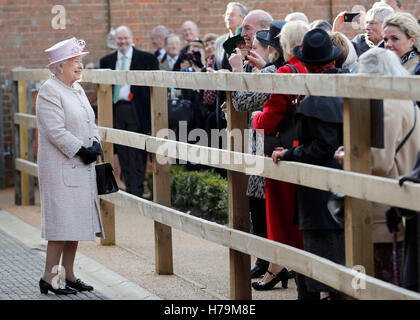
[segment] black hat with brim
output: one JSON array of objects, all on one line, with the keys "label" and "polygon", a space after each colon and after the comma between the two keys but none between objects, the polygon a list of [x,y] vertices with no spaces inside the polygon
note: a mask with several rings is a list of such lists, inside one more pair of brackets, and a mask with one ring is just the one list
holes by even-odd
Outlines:
[{"label": "black hat with brim", "polygon": [[231,54],[232,54],[236,47],[236,44],[241,41],[245,42],[244,38],[241,36],[242,28],[243,27],[239,27],[236,31],[236,35],[232,37],[227,39],[223,44],[223,47],[226,53],[230,55]]},{"label": "black hat with brim", "polygon": [[270,46],[277,48],[281,48],[280,42],[280,38],[279,33],[280,33],[282,28],[286,23],[286,21],[280,20],[273,20],[270,25],[270,29],[268,30],[260,30],[256,32],[256,37],[261,43],[265,45]]},{"label": "black hat with brim", "polygon": [[308,31],[304,37],[302,46],[297,46],[292,50],[297,59],[305,63],[312,64],[321,64],[330,62],[335,60],[339,58],[343,53],[342,49],[334,45],[333,44],[327,32],[321,29],[318,28]]}]

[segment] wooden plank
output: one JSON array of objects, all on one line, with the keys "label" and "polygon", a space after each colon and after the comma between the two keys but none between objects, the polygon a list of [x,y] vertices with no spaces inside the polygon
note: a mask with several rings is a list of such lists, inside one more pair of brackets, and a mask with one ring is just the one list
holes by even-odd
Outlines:
[{"label": "wooden plank", "polygon": [[[170,227],[155,221],[154,225],[155,243],[155,266],[157,274],[173,274],[172,232]],[[153,194],[154,202],[170,207],[171,206],[170,179],[170,164],[165,164],[165,159],[159,158],[154,154],[153,157]],[[167,97],[167,88],[151,87],[151,113],[152,135],[155,136],[163,129],[168,129]]]},{"label": "wooden plank", "polygon": [[[420,294],[406,290],[368,276],[364,280],[367,289],[356,289],[350,286],[357,274],[342,266],[304,251],[276,242],[265,239],[192,216],[183,213],[174,209],[139,198],[122,191],[114,194],[100,196],[101,200],[122,207],[135,210],[141,215],[154,220],[163,225],[169,226],[198,237],[250,255],[257,255],[267,260],[281,264],[333,287],[357,299],[420,299]],[[16,169],[21,170],[33,175],[37,175],[37,164],[25,160],[16,159]]]},{"label": "wooden plank", "polygon": [[[113,115],[112,92],[112,85],[99,84],[97,93],[98,113],[98,125],[112,128],[113,124]],[[115,245],[116,241],[115,224],[115,209],[114,205],[101,199],[100,204],[101,215],[106,239],[100,239],[101,245]],[[108,142],[101,142],[105,161],[113,164],[113,144]]]},{"label": "wooden plank", "polygon": [[[229,226],[234,229],[249,232],[250,228],[249,202],[246,193],[248,178],[245,174],[228,170],[229,207]],[[252,299],[250,269],[250,256],[230,248],[229,256],[230,266],[230,297],[234,300],[243,300]],[[247,129],[248,120],[246,112],[237,112],[233,107],[231,99],[231,92],[226,92],[227,110],[227,127],[228,149],[237,152],[244,152],[246,138],[244,130]]]},{"label": "wooden plank", "polygon": [[[20,158],[28,160],[28,128],[25,126],[19,126],[19,152]],[[27,102],[26,81],[22,80],[18,82],[18,109],[19,113],[27,113]],[[20,181],[21,195],[21,205],[30,205],[29,196],[29,176],[25,173],[21,173]]]},{"label": "wooden plank", "polygon": [[[345,151],[345,158],[344,169],[348,171],[353,171],[367,174],[371,174],[371,155],[370,150],[371,146],[370,139],[370,100],[364,99],[344,99],[343,118],[343,130]],[[350,197],[346,197],[345,202],[345,240],[346,264],[348,267],[359,266],[363,266],[367,274],[374,275],[373,241],[372,243],[372,206],[371,202]]]},{"label": "wooden plank", "polygon": [[[13,163],[20,157],[20,137],[19,133],[20,127],[16,124],[12,126],[13,146],[14,151],[13,154]],[[21,205],[22,203],[21,181],[21,177],[22,173],[15,168],[14,179],[15,205]],[[12,88],[12,97],[13,111],[15,114],[19,112],[19,108],[18,85],[18,81],[13,81]]]},{"label": "wooden plank", "polygon": [[38,175],[38,166],[36,163],[26,160],[20,158],[16,158],[18,159],[15,159],[15,166],[16,170],[23,172],[30,175],[34,177],[37,177]]},{"label": "wooden plank", "polygon": [[[4,137],[4,133],[3,127],[4,129],[3,114],[3,103],[2,96],[3,90],[1,86],[0,87],[0,124],[1,122],[2,126],[0,129],[0,189],[1,189],[5,188],[6,184],[6,177],[5,158]],[[0,79],[2,79],[2,73],[0,69]]]},{"label": "wooden plank", "polygon": [[[251,255],[255,255],[272,262],[284,265],[298,272],[328,285],[339,290],[344,293],[357,299],[387,299],[391,300],[408,299],[420,299],[420,294],[368,276],[363,277],[352,270],[343,266],[305,251],[283,244],[269,240],[235,229],[186,214],[176,210],[132,195],[125,192],[121,192],[99,196],[119,206],[136,211],[140,215],[152,219],[160,223],[203,239]],[[351,286],[359,276],[364,289]]]},{"label": "wooden plank", "polygon": [[[398,77],[382,76],[374,76],[355,74],[266,74],[234,73],[189,73],[162,71],[126,71],[104,70],[83,70],[83,81],[87,82],[109,84],[122,84],[185,88],[233,91],[243,90],[257,92],[283,93],[309,95],[334,96],[353,98],[376,99],[399,99],[420,100],[420,90],[416,90],[420,85],[420,78],[415,76]],[[12,71],[12,80],[46,80],[49,76],[49,71],[42,69],[31,69],[19,71]]]},{"label": "wooden plank", "polygon": [[[270,158],[263,157],[211,148],[163,139],[141,134],[103,127],[99,127],[99,132],[103,141],[125,145],[142,149],[163,156],[171,155],[185,161],[192,160],[189,155],[205,154],[201,159],[201,163],[215,167],[250,174],[257,174],[265,177],[329,191],[333,191],[345,194],[355,198],[420,211],[420,185],[409,182],[400,187],[396,179],[392,179],[346,171],[293,162],[282,161],[275,165]],[[35,117],[17,113],[15,117],[15,123],[23,123],[29,126],[36,124]]]},{"label": "wooden plank", "polygon": [[[34,83],[35,82],[31,80],[26,82],[26,98],[27,106],[26,110],[27,114],[34,115],[34,105],[32,88]],[[33,162],[35,159],[34,149],[35,139],[35,129],[33,128],[27,127],[28,143],[28,160]],[[35,177],[29,174],[28,179],[28,189],[29,205],[35,205]]]}]

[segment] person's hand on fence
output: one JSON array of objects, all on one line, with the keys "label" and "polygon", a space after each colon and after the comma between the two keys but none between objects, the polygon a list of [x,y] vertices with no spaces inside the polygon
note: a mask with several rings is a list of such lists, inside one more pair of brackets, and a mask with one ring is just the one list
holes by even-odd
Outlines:
[{"label": "person's hand on fence", "polygon": [[335,152],[334,154],[334,158],[342,165],[344,164],[344,146],[340,146]]},{"label": "person's hand on fence", "polygon": [[397,208],[393,207],[390,208],[390,209],[386,211],[385,215],[386,219],[386,224],[390,233],[391,233],[394,231],[398,232],[399,230],[399,225],[401,221],[401,217],[398,212]]},{"label": "person's hand on fence", "polygon": [[78,155],[82,160],[85,165],[95,162],[97,160],[97,156],[98,156],[97,152],[90,147],[86,148],[82,146],[78,152],[75,154]]},{"label": "person's hand on fence", "polygon": [[276,164],[283,158],[285,154],[285,153],[289,150],[282,147],[276,147],[272,154],[272,158],[275,164],[276,162]]},{"label": "person's hand on fence", "polygon": [[243,66],[242,55],[240,49],[236,48],[229,58],[229,62],[232,68],[232,72],[243,72]]},{"label": "person's hand on fence", "polygon": [[259,70],[260,70],[265,66],[267,62],[256,52],[254,51],[250,51],[249,55],[247,56],[248,58],[249,64],[255,67]]}]

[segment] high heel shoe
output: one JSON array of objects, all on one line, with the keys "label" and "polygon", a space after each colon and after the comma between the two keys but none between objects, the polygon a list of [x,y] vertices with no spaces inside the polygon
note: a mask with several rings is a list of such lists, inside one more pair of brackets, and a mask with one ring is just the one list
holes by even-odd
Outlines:
[{"label": "high heel shoe", "polygon": [[252,283],[252,287],[256,290],[271,290],[277,283],[281,281],[282,283],[282,287],[287,289],[288,285],[288,272],[286,268],[284,268],[277,274],[275,274],[268,270],[266,271],[272,276],[272,280],[266,283],[262,281],[260,281]]},{"label": "high heel shoe", "polygon": [[63,288],[59,288],[55,289],[52,285],[48,283],[44,280],[41,278],[39,282],[39,284],[40,292],[43,294],[47,294],[49,290],[50,291],[58,295],[63,294],[61,295],[75,294],[78,292],[66,286]]},{"label": "high heel shoe", "polygon": [[66,285],[74,289],[75,289],[80,292],[83,291],[92,291],[94,288],[92,286],[88,285],[79,279],[78,279],[74,282],[70,281],[66,279]]}]

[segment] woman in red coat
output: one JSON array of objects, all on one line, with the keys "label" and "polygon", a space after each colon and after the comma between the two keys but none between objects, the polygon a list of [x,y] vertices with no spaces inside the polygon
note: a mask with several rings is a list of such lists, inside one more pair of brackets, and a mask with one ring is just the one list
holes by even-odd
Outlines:
[{"label": "woman in red coat", "polygon": [[[295,185],[293,184],[266,178],[266,188],[265,186],[266,198],[267,238],[271,240],[276,241],[298,248],[303,248],[302,234],[297,224],[293,223],[295,198]],[[255,114],[253,120],[253,126],[255,130],[264,129],[264,135],[271,135],[275,133],[281,122],[294,106],[292,102],[295,97],[292,95],[280,94],[271,94],[270,98],[265,102],[263,111]],[[293,21],[287,23],[282,29],[280,35],[280,39],[286,64],[278,69],[276,73],[308,73],[305,67],[293,54],[293,48],[302,44],[304,36],[309,30],[309,26],[305,23],[301,21]],[[289,273],[286,268],[278,264],[270,263],[268,271],[260,281],[252,283],[253,288],[257,290],[270,290],[281,280],[283,288],[287,288]]]}]

